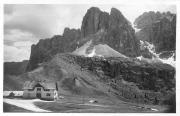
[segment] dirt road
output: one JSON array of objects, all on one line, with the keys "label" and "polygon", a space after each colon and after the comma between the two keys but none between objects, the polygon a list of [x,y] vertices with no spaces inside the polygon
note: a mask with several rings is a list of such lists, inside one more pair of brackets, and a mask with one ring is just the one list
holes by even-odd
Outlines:
[{"label": "dirt road", "polygon": [[37,99],[29,100],[17,99],[13,99],[3,98],[3,102],[13,105],[26,109],[34,112],[52,112],[50,111],[41,109],[33,104],[35,103],[33,102],[46,102],[48,101],[44,101]]}]

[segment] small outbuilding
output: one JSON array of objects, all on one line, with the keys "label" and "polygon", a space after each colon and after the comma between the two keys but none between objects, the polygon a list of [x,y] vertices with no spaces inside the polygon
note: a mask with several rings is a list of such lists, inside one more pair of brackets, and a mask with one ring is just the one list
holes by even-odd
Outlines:
[{"label": "small outbuilding", "polygon": [[36,98],[47,100],[53,100],[58,98],[58,88],[57,83],[53,82],[39,81],[27,81],[24,83],[23,90],[23,98],[29,99]]}]

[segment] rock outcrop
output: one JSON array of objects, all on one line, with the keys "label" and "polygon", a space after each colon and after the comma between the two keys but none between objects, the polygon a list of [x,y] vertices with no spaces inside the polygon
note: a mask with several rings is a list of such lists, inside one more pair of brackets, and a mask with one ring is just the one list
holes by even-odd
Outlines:
[{"label": "rock outcrop", "polygon": [[[66,61],[72,64],[78,64],[83,72],[86,71],[91,72],[96,75],[98,76],[98,80],[99,82],[103,82],[112,87],[112,88],[113,89],[108,91],[113,95],[113,91],[117,95],[135,102],[151,103],[156,104],[162,103],[167,97],[172,95],[174,91],[175,85],[175,69],[169,65],[160,63],[148,63],[134,59],[118,58],[109,58],[103,59],[105,58],[91,57],[86,57],[70,55],[60,55],[57,57],[64,59],[68,59]],[[117,92],[117,93],[114,91],[112,90],[114,90],[118,91]]]},{"label": "rock outcrop", "polygon": [[146,12],[137,18],[134,23],[136,27],[136,28],[140,29],[140,31],[136,33],[136,37],[141,40],[150,42],[150,43],[154,44],[156,52],[169,51],[175,51],[176,45],[176,15],[169,12],[164,13],[156,12],[157,13],[150,11],[152,12]]},{"label": "rock outcrop", "polygon": [[121,58],[113,57],[108,58],[88,57],[69,55],[64,56],[72,63],[76,63],[81,66],[82,69],[86,69],[91,71],[97,74],[102,78],[107,78],[105,77],[112,78],[120,78],[120,77],[129,82],[139,83],[137,85],[140,89],[147,90],[159,91],[165,87],[166,89],[171,90],[175,83],[171,80],[174,80],[175,72],[174,68],[167,64],[159,63],[149,63],[141,61],[134,59]]},{"label": "rock outcrop", "polygon": [[111,9],[109,24],[108,33],[105,42],[110,44],[108,44],[108,45],[117,51],[127,56],[134,57],[139,55],[139,42],[135,37],[135,32],[130,23],[122,14],[120,11],[114,8]]}]

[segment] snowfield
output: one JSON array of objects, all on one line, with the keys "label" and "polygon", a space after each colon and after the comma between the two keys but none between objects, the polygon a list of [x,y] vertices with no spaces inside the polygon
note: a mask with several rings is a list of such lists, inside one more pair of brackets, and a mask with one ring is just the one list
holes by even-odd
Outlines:
[{"label": "snowfield", "polygon": [[35,112],[52,112],[50,111],[41,109],[33,104],[35,103],[33,102],[52,102],[50,101],[45,101],[37,99],[26,100],[20,99],[13,99],[3,98],[3,102],[13,105],[17,106],[18,107],[25,108],[23,109],[29,110]]}]

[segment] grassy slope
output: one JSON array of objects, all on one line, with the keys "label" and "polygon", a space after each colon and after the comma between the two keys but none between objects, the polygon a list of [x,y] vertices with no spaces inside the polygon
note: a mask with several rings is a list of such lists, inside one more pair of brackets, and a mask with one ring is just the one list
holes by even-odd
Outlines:
[{"label": "grassy slope", "polygon": [[23,83],[23,79],[19,76],[11,75],[4,75],[4,84],[3,82],[4,86],[3,90],[22,90],[22,86],[24,82]]},{"label": "grassy slope", "polygon": [[21,74],[25,73],[26,67],[28,63],[28,62],[29,61],[25,60],[21,62],[5,62],[4,65],[4,88],[2,89],[7,90],[22,90],[22,87],[25,80],[27,80],[26,77],[25,77]]},{"label": "grassy slope", "polygon": [[[151,110],[147,108],[153,108],[160,110],[155,113],[164,111],[163,107],[156,106],[140,105],[124,102],[119,100],[107,97],[100,97],[92,98],[84,96],[85,97],[79,96],[64,96],[64,99],[61,99],[55,102],[35,102],[35,105],[41,108],[41,109],[50,110],[54,112],[63,112],[82,113],[133,113],[151,112],[155,112],[155,111],[151,111]],[[96,103],[89,103],[88,101],[92,99],[95,100],[99,101]]]},{"label": "grassy slope", "polygon": [[4,74],[15,75],[19,75],[25,72],[27,66],[29,61],[27,60],[25,60],[21,62],[4,62]]}]

